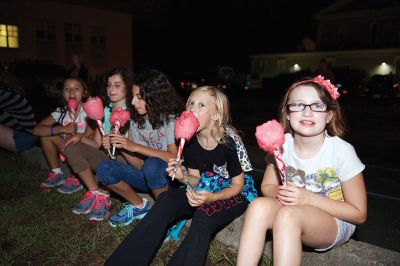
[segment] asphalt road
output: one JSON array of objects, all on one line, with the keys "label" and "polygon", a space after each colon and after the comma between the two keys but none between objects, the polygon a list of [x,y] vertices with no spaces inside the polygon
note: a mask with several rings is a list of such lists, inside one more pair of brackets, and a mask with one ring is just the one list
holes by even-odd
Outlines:
[{"label": "asphalt road", "polygon": [[[368,220],[357,228],[354,239],[395,251],[400,252],[400,162],[399,158],[400,142],[400,99],[387,99],[375,100],[353,97],[342,97],[340,101],[347,119],[349,131],[344,139],[352,144],[355,148],[359,157],[366,166],[364,175],[368,196]],[[255,127],[273,118],[277,119],[277,113],[279,102],[279,97],[270,97],[267,92],[251,91],[236,97],[231,97],[231,110],[234,126],[243,132],[243,138],[254,166],[256,169],[254,173],[255,179],[260,183],[265,167],[263,159],[264,154],[257,146],[254,135]]]}]

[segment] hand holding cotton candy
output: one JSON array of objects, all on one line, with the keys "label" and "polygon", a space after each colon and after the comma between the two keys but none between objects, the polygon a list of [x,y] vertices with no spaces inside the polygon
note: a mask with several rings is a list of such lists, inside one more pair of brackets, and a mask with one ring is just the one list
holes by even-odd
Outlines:
[{"label": "hand holding cotton candy", "polygon": [[[130,112],[126,110],[118,109],[114,111],[113,111],[110,116],[110,122],[114,127],[113,133],[117,134],[120,132],[120,128],[125,126],[128,121],[129,121],[130,117]],[[115,151],[115,145],[113,147],[112,154],[114,157]]]},{"label": "hand holding cotton candy", "polygon": [[200,124],[193,112],[185,111],[184,111],[179,118],[175,120],[174,129],[175,138],[180,140],[176,161],[176,163],[172,180],[174,180],[176,173],[178,164],[182,154],[183,148],[185,141],[188,141],[193,137],[197,130]]},{"label": "hand holding cotton candy", "polygon": [[280,123],[275,120],[271,120],[261,125],[256,127],[256,132],[255,134],[257,142],[260,148],[269,153],[274,155],[279,171],[282,184],[286,185],[285,172],[286,168],[283,162],[281,152],[281,148],[285,141],[284,130]]},{"label": "hand holding cotton candy", "polygon": [[[96,121],[98,125],[100,131],[103,137],[105,134],[104,129],[101,120],[104,116],[104,109],[103,104],[100,98],[96,96],[97,97],[89,97],[87,101],[82,105],[82,107],[86,113],[89,118]],[[109,154],[112,159],[116,158],[112,155],[110,150],[108,149]]]}]

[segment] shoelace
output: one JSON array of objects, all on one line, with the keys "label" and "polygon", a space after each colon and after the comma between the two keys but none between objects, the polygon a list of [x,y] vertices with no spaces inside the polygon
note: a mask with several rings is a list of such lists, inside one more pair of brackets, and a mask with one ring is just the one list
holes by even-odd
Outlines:
[{"label": "shoelace", "polygon": [[51,181],[57,177],[57,174],[52,172],[53,173],[49,173],[47,180],[47,181]]},{"label": "shoelace", "polygon": [[85,193],[83,198],[80,203],[80,204],[84,204],[87,200],[90,200],[94,198],[93,192],[92,194],[89,190],[88,192]]},{"label": "shoelace", "polygon": [[132,216],[133,214],[133,209],[134,207],[130,205],[132,204],[126,203],[122,204],[124,205],[123,209],[118,213],[119,214],[117,215],[122,217],[126,215],[128,216]]},{"label": "shoelace", "polygon": [[80,186],[76,183],[78,182],[77,178],[73,177],[70,177],[66,179],[65,186],[68,186],[72,184],[78,186]]},{"label": "shoelace", "polygon": [[95,202],[94,207],[95,210],[99,210],[101,208],[103,201],[106,206],[106,208],[109,208],[109,201],[105,198],[109,198],[106,196],[100,195],[99,194],[96,198]]}]

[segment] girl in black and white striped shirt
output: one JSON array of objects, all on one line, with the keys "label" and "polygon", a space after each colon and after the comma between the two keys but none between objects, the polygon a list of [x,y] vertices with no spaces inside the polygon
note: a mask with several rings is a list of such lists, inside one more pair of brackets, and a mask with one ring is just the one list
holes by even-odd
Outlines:
[{"label": "girl in black and white striped shirt", "polygon": [[35,143],[35,138],[32,134],[32,131],[36,123],[32,108],[25,97],[15,88],[8,82],[7,74],[3,72],[0,75],[0,136],[1,134],[0,143],[0,148],[15,152],[19,152],[31,148]]}]

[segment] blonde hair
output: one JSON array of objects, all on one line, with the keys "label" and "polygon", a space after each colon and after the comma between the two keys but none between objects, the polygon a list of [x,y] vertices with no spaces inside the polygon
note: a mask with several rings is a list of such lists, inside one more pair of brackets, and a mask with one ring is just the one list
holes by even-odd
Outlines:
[{"label": "blonde hair", "polygon": [[293,136],[293,131],[287,118],[288,113],[287,106],[291,92],[296,88],[300,86],[310,86],[316,90],[322,102],[328,106],[328,111],[332,111],[333,115],[332,119],[326,126],[326,131],[329,136],[335,136],[342,137],[345,132],[345,121],[339,104],[337,100],[332,99],[327,89],[323,86],[311,80],[306,80],[296,82],[292,85],[289,88],[286,92],[280,108],[280,121],[286,133],[291,133]]},{"label": "blonde hair", "polygon": [[[230,111],[229,100],[225,94],[215,87],[211,86],[202,86],[193,90],[192,93],[199,92],[203,92],[214,98],[215,108],[216,106],[217,118],[216,125],[211,134],[214,139],[221,143],[224,143],[225,129],[228,127],[234,129],[230,124],[231,122]],[[189,96],[187,103],[187,105],[190,98]]]}]

